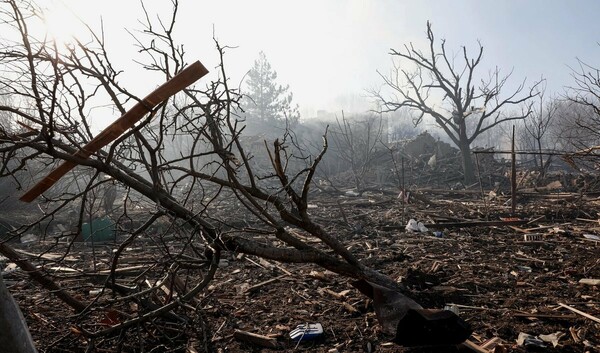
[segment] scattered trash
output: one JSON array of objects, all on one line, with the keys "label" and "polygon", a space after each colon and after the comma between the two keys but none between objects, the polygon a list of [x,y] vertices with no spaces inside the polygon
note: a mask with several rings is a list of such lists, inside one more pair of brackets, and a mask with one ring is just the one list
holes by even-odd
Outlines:
[{"label": "scattered trash", "polygon": [[407,224],[405,228],[408,231],[418,231],[418,223],[416,220],[412,219],[410,219]]},{"label": "scattered trash", "polygon": [[434,230],[433,235],[438,238],[443,238],[444,236],[443,232],[441,231],[435,231]]},{"label": "scattered trash", "polygon": [[30,233],[22,236],[20,238],[21,243],[26,244],[24,243],[29,243],[34,242],[39,240],[39,236]]},{"label": "scattered trash", "polygon": [[516,266],[519,271],[524,272],[530,273],[532,272],[532,268],[528,266]]},{"label": "scattered trash", "polygon": [[89,295],[91,296],[95,296],[100,294],[104,290],[100,289],[93,289],[89,291]]},{"label": "scattered trash", "polygon": [[361,195],[357,192],[358,191],[353,190],[349,190],[344,193],[348,196],[356,197]]},{"label": "scattered trash", "polygon": [[517,344],[520,346],[530,347],[541,348],[546,348],[546,343],[545,345],[544,341],[539,338],[526,333],[521,332],[518,337],[517,340]]},{"label": "scattered trash", "polygon": [[538,234],[523,234],[524,240],[525,241],[541,241],[542,239],[542,234],[536,233]]},{"label": "scattered trash", "polygon": [[320,337],[323,333],[323,329],[320,323],[308,324],[304,324],[298,325],[295,329],[290,332],[290,338],[295,341],[307,341],[314,340]]},{"label": "scattered trash", "polygon": [[2,275],[5,275],[14,272],[19,267],[14,263],[8,263],[8,264],[4,269],[2,272]]},{"label": "scattered trash", "polygon": [[566,334],[560,331],[551,334],[545,335],[539,335],[538,337],[545,342],[550,343],[554,346],[552,347],[557,347],[559,344],[560,339],[566,335]]},{"label": "scattered trash", "polygon": [[583,234],[583,236],[584,238],[593,240],[600,241],[600,237],[596,235],[592,234]]},{"label": "scattered trash", "polygon": [[414,232],[422,232],[420,233],[428,232],[428,228],[424,226],[423,222],[418,222],[414,219],[410,219],[407,224],[405,228],[407,231]]},{"label": "scattered trash", "polygon": [[444,305],[444,310],[447,310],[452,312],[457,315],[461,314],[460,313],[459,307],[455,304]]}]

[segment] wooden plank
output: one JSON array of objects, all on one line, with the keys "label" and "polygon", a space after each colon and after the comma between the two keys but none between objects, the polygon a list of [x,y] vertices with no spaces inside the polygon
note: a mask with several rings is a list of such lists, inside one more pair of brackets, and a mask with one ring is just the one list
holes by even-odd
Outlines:
[{"label": "wooden plank", "polygon": [[245,293],[250,293],[264,286],[277,281],[287,276],[288,275],[281,275],[277,277],[275,277],[270,279],[259,283],[250,287],[245,290]]},{"label": "wooden plank", "polygon": [[579,282],[581,284],[583,284],[595,286],[600,286],[600,279],[584,278],[582,279],[580,279]]},{"label": "wooden plank", "polygon": [[600,318],[598,318],[589,314],[572,307],[562,303],[558,303],[558,305],[587,318],[596,322],[600,323]]},{"label": "wooden plank", "polygon": [[[178,74],[153,91],[140,102],[136,104],[128,111],[94,138],[77,152],[73,156],[85,159],[120,136],[124,132],[135,125],[143,116],[149,112],[159,104],[178,92],[190,85],[209,72],[198,60],[183,70]],[[65,161],[51,172],[43,179],[26,192],[20,199],[21,201],[28,202],[32,201],[55,184],[58,180],[75,167],[77,164],[71,161]]]},{"label": "wooden plank", "polygon": [[565,320],[572,320],[577,318],[577,316],[575,315],[553,314],[531,313],[525,313],[518,312],[511,314],[515,317],[520,317],[529,318],[527,317],[535,318]]},{"label": "wooden plank", "polygon": [[519,225],[526,224],[529,220],[517,220],[503,221],[473,221],[459,222],[439,223],[435,223],[425,224],[425,227],[434,229],[453,228],[475,227],[498,226],[504,226]]},{"label": "wooden plank", "polygon": [[277,348],[277,340],[273,338],[249,332],[236,329],[233,335],[235,339],[256,345],[267,348]]}]

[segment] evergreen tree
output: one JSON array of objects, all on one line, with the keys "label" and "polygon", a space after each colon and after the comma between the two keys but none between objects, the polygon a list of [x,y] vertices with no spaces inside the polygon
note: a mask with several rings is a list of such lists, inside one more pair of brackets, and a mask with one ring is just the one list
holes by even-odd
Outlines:
[{"label": "evergreen tree", "polygon": [[244,93],[244,97],[241,103],[243,110],[248,118],[252,121],[271,123],[278,125],[283,125],[287,120],[290,125],[296,124],[300,117],[298,105],[293,106],[292,103],[293,94],[289,91],[289,85],[283,86],[276,83],[277,73],[273,70],[264,53],[261,51],[258,58],[254,63],[252,68],[249,72],[247,82],[246,80],[247,89]]}]

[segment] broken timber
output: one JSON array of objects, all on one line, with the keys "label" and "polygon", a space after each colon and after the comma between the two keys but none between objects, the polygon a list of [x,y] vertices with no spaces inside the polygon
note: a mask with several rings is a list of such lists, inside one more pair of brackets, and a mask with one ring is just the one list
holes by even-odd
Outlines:
[{"label": "broken timber", "polygon": [[238,340],[257,345],[262,347],[269,348],[277,348],[277,340],[274,338],[245,331],[240,330],[236,329],[234,332],[233,337]]},{"label": "broken timber", "polygon": [[[208,71],[198,60],[190,65],[165,83],[153,91],[93,139],[72,156],[85,159],[120,136],[123,132],[132,127],[146,114],[150,112],[158,105],[196,81],[208,73]],[[71,161],[65,161],[24,194],[20,199],[21,201],[30,202],[54,185],[59,179],[75,167],[77,164]]]},{"label": "broken timber", "polygon": [[[433,229],[456,228],[479,227],[510,226],[521,225],[529,223],[530,221],[526,219],[521,220],[510,220],[504,221],[500,220],[496,221],[475,221],[453,222],[431,223],[423,224],[427,228]],[[391,226],[382,226],[381,229],[386,230],[405,229],[406,226],[402,225],[393,225]]]},{"label": "broken timber", "polygon": [[506,226],[527,224],[529,221],[525,219],[523,220],[513,220],[501,221],[503,220],[495,221],[474,221],[437,223],[424,224],[425,227],[434,229],[453,228],[478,227]]}]

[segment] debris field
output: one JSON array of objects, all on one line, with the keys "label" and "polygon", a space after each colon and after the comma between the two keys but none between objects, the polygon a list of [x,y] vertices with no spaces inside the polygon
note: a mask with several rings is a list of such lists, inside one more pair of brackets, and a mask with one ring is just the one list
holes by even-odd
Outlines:
[{"label": "debris field", "polygon": [[[592,194],[562,193],[531,193],[519,199],[518,215],[509,215],[508,196],[463,191],[415,190],[417,197],[402,201],[392,189],[361,193],[349,193],[336,196],[315,193],[310,207],[312,216],[338,237],[368,266],[386,274],[404,285],[408,295],[424,307],[454,311],[471,326],[473,334],[465,344],[449,347],[399,347],[382,331],[370,300],[353,288],[350,280],[310,264],[279,263],[233,252],[223,254],[215,279],[191,303],[122,332],[98,337],[95,343],[98,351],[149,352],[236,352],[259,351],[362,352],[523,352],[541,350],[548,352],[595,352],[600,348],[600,240],[599,199]],[[162,264],[156,257],[162,244],[145,239],[130,245],[122,254],[117,276],[120,283],[139,292],[164,282],[149,298],[134,302],[117,299],[104,285],[114,244],[74,245],[66,256],[61,244],[49,246],[49,241],[25,243],[15,246],[22,256],[45,269],[61,286],[106,310],[95,309],[89,315],[79,316],[35,283],[12,263],[5,263],[5,281],[22,309],[40,352],[84,352],[89,338],[81,332],[103,330],[134,317],[137,313],[174,299],[194,284],[186,276],[156,277]],[[289,335],[297,326],[320,323],[324,332],[311,340],[292,340]],[[410,218],[422,223],[425,231],[410,231],[405,228]]]}]

